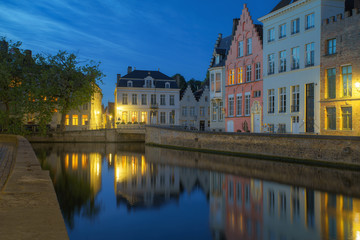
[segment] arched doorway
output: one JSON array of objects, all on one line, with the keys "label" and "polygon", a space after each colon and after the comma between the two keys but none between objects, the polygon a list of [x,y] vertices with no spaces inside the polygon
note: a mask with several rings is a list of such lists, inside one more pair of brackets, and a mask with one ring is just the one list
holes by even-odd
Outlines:
[{"label": "arched doorway", "polygon": [[258,101],[254,101],[251,108],[251,131],[256,133],[260,133],[261,131],[261,120],[262,108],[259,102]]}]

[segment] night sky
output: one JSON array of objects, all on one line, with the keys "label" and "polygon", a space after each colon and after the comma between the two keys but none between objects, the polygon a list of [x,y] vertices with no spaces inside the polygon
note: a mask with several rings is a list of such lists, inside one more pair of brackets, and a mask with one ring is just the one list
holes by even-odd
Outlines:
[{"label": "night sky", "polygon": [[204,0],[88,0],[0,0],[0,36],[5,36],[8,40],[19,41],[23,42],[22,49],[32,49],[34,54],[45,53],[56,54],[60,49],[77,54],[81,60],[93,60],[101,63],[101,69],[106,76],[101,87],[103,91],[103,102],[106,106],[108,101],[114,101],[114,91],[117,73],[125,75],[129,65],[141,70],[158,70],[170,76],[180,72],[188,81],[192,78],[203,80],[210,62],[213,48],[219,32],[226,36],[231,34],[233,18],[239,18],[244,4],[246,2],[254,21],[268,13],[279,1],[257,0],[224,0],[220,1]]}]

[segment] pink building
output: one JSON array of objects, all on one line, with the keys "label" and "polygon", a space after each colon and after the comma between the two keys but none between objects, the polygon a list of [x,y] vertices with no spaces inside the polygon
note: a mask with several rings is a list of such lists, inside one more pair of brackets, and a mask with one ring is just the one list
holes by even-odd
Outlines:
[{"label": "pink building", "polygon": [[262,72],[263,53],[262,42],[262,25],[254,24],[246,4],[244,6],[240,19],[234,19],[233,34],[233,38],[227,58],[226,63],[226,77],[227,81],[225,86],[226,92],[226,114],[225,123],[227,132],[262,132],[262,107],[263,103],[262,98],[263,83]]}]

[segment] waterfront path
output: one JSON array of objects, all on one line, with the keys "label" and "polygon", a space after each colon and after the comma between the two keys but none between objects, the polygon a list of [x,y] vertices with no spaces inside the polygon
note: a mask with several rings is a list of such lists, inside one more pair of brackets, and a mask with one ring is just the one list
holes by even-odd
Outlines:
[{"label": "waterfront path", "polygon": [[0,135],[0,218],[0,239],[68,239],[67,231],[65,225],[51,180],[48,171],[43,171],[29,142],[24,137],[8,136]]}]

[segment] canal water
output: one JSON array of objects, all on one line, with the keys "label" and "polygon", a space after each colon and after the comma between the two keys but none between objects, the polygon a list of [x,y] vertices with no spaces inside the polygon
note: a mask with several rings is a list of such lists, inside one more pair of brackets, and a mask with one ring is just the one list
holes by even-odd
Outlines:
[{"label": "canal water", "polygon": [[57,195],[70,239],[259,239],[280,240],[329,239],[360,240],[360,173],[356,172],[235,157],[149,147],[142,144],[32,144],[43,169],[49,170]]}]

